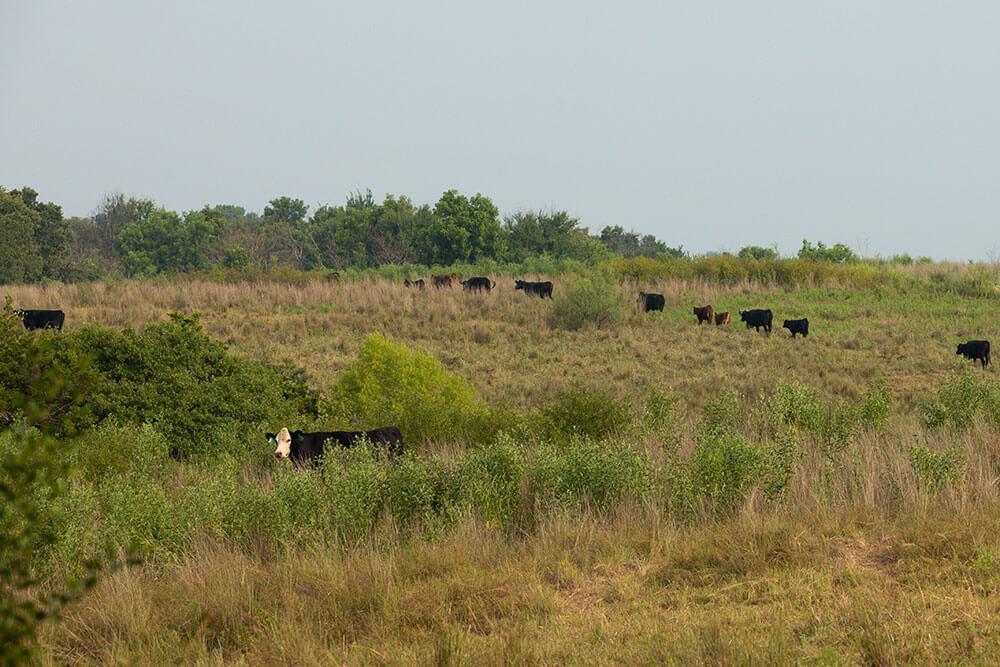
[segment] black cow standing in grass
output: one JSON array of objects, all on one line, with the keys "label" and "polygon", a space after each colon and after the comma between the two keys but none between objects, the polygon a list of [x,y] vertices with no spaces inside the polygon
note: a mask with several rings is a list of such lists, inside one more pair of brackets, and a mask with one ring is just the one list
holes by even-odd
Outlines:
[{"label": "black cow standing in grass", "polygon": [[986,340],[974,340],[959,344],[956,353],[974,361],[981,360],[983,369],[990,363],[990,342]]},{"label": "black cow standing in grass", "polygon": [[537,282],[533,282],[521,280],[515,280],[515,290],[521,290],[528,294],[535,294],[542,298],[547,297],[552,299],[553,284],[551,281]]},{"label": "black cow standing in grass", "polygon": [[759,331],[762,326],[766,332],[771,333],[773,315],[771,309],[751,309],[753,310],[740,311],[741,320],[746,323],[746,328],[754,327],[755,331]]},{"label": "black cow standing in grass", "polygon": [[643,303],[644,312],[657,311],[663,312],[665,304],[665,298],[662,294],[639,292],[639,296],[638,300]]},{"label": "black cow standing in grass", "polygon": [[471,277],[468,279],[461,282],[461,284],[465,290],[473,290],[477,291],[484,290],[489,291],[495,286],[495,282],[492,282],[489,278],[483,277]]},{"label": "black cow standing in grass", "polygon": [[424,289],[425,283],[423,279],[419,279],[414,281],[404,280],[404,285],[409,288]]},{"label": "black cow standing in grass", "polygon": [[20,317],[26,329],[31,330],[46,328],[54,328],[61,331],[66,316],[62,310],[29,310],[14,310],[15,314]]},{"label": "black cow standing in grass", "polygon": [[404,454],[404,447],[399,429],[395,427],[383,427],[367,431],[304,432],[300,430],[293,431],[283,428],[276,434],[266,433],[268,442],[276,446],[274,453],[275,459],[290,458],[295,465],[305,466],[314,465],[322,455],[327,447],[351,448],[366,440],[379,447],[385,447],[389,458]]},{"label": "black cow standing in grass", "polygon": [[794,339],[797,333],[801,333],[805,338],[808,334],[809,321],[806,317],[801,319],[793,320],[785,320],[782,327],[788,329],[791,333]]}]

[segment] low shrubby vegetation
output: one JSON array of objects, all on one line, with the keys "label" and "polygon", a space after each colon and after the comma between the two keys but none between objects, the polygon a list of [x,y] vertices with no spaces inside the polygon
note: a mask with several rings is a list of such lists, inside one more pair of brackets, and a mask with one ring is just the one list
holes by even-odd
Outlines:
[{"label": "low shrubby vegetation", "polygon": [[[992,368],[975,370],[954,354],[953,338],[986,334],[999,324],[990,297],[938,292],[912,264],[912,282],[886,280],[882,267],[830,263],[829,271],[870,271],[875,281],[855,290],[847,274],[804,275],[801,289],[725,268],[780,261],[806,267],[811,260],[723,258],[612,260],[559,279],[553,301],[527,297],[502,284],[488,296],[432,289],[419,294],[370,273],[361,280],[254,282],[119,283],[16,288],[13,295],[67,307],[67,330],[26,332],[8,308],[0,322],[0,454],[6,535],[0,581],[7,601],[33,601],[43,615],[65,616],[40,628],[42,659],[64,662],[360,662],[365,660],[555,662],[575,659],[724,662],[985,660],[997,650],[989,599],[996,587],[1000,389]],[[365,447],[331,452],[316,471],[275,460],[263,434],[285,426],[307,430],[364,429],[398,425],[408,446],[406,455],[388,462]],[[815,326],[808,339],[758,335],[739,327],[697,327],[689,306],[710,301],[731,313],[756,304],[808,315]],[[640,278],[668,299],[664,313],[638,313],[630,270],[702,263],[715,274]],[[28,651],[39,625],[9,604],[1,610],[11,644]],[[942,617],[956,604],[969,612],[961,637]],[[108,574],[80,601],[66,607],[102,573],[134,558],[143,564]],[[898,624],[874,617],[888,609],[905,616]]]}]

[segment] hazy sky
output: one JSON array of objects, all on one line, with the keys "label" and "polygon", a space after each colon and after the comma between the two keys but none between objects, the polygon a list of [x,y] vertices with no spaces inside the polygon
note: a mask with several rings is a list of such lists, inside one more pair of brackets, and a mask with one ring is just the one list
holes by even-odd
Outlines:
[{"label": "hazy sky", "polygon": [[519,2],[68,2],[0,0],[0,186],[31,186],[70,215],[89,215],[107,191],[146,196],[175,211],[228,202],[260,211],[269,199],[287,194],[311,205],[340,204],[354,190],[409,195],[416,203],[435,202],[446,189],[489,195],[505,215],[519,209],[566,209],[594,232],[615,223],[697,252],[773,244],[793,255],[804,239],[846,243],[866,255],[904,253],[954,259],[1000,258],[1000,3],[907,1]]}]

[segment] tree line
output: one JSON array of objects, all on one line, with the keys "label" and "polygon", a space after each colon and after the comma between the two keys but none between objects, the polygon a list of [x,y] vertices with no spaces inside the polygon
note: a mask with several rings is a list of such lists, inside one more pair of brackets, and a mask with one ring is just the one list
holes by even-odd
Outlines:
[{"label": "tree line", "polygon": [[[69,282],[98,279],[106,276],[143,277],[160,274],[207,271],[216,268],[269,271],[281,267],[307,271],[315,270],[368,269],[388,264],[448,265],[483,261],[520,262],[537,255],[592,264],[610,257],[689,258],[681,246],[672,247],[651,235],[642,235],[618,225],[605,227],[595,235],[566,211],[521,211],[502,217],[490,198],[479,193],[469,196],[448,189],[435,204],[417,205],[407,196],[388,195],[379,203],[369,191],[350,194],[343,205],[322,205],[313,211],[300,199],[284,196],[271,200],[260,214],[236,205],[217,205],[180,213],[158,206],[153,200],[116,194],[106,195],[92,216],[64,218],[59,204],[41,202],[37,192],[29,187],[8,190],[0,186],[0,283],[29,283],[47,279]],[[847,246],[814,247],[805,240],[798,256],[840,262],[857,259]],[[776,257],[775,249],[748,245],[738,256],[755,259]]]}]

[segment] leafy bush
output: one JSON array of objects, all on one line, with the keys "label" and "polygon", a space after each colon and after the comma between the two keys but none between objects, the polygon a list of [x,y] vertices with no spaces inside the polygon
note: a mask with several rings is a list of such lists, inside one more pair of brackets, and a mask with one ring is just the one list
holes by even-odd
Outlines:
[{"label": "leafy bush", "polygon": [[735,508],[744,497],[746,493],[760,478],[763,468],[764,459],[761,451],[743,436],[736,433],[717,433],[701,438],[693,453],[691,471],[694,488],[708,499],[716,510],[727,510]]},{"label": "leafy bush", "polygon": [[553,403],[542,408],[540,424],[542,434],[547,438],[565,437],[578,435],[595,439],[600,439],[613,434],[625,426],[630,420],[629,410],[623,402],[605,392],[596,389],[578,388],[563,392]]},{"label": "leafy bush", "polygon": [[572,438],[564,447],[544,446],[530,458],[527,474],[532,495],[542,500],[576,507],[585,500],[595,509],[607,509],[611,503],[626,497],[641,499],[652,490],[652,466],[644,452],[624,443],[601,443],[588,438]]},{"label": "leafy bush", "polygon": [[941,452],[934,452],[922,445],[916,445],[910,448],[909,459],[911,464],[918,477],[925,486],[933,492],[942,491],[953,483],[962,480],[965,466],[965,456],[957,444]]},{"label": "leafy bush", "polygon": [[151,424],[168,438],[173,455],[180,457],[196,456],[228,450],[235,454],[245,454],[247,441],[254,438],[260,425],[277,422],[296,413],[292,398],[285,395],[286,381],[268,365],[243,359],[230,354],[223,343],[212,340],[202,332],[196,318],[173,314],[170,321],[152,325],[140,334],[130,329],[119,331],[96,326],[89,326],[60,336],[60,342],[75,353],[93,358],[94,381],[86,400],[95,417],[102,420],[113,415],[119,423]]},{"label": "leafy bush", "polygon": [[626,307],[621,293],[610,283],[594,278],[578,278],[556,293],[548,319],[550,327],[574,331],[586,326],[601,327],[609,326],[621,321],[626,311]]},{"label": "leafy bush", "polygon": [[761,401],[757,411],[758,417],[767,431],[772,434],[779,432],[790,426],[802,431],[819,435],[823,432],[827,424],[827,410],[820,397],[818,390],[798,382],[780,382],[775,387],[772,393]]},{"label": "leafy bush", "polygon": [[996,425],[1000,423],[1000,386],[996,381],[989,378],[980,378],[977,374],[968,372],[951,373],[939,387],[936,396],[926,397],[918,401],[918,408],[925,425],[931,428],[938,428],[947,425],[959,430],[967,428],[976,418],[984,418]]},{"label": "leafy bush", "polygon": [[426,353],[411,350],[381,334],[371,334],[362,346],[358,358],[341,376],[331,392],[330,414],[333,419],[364,429],[393,425],[401,429],[405,442],[448,441],[462,437],[483,411],[475,396],[474,387],[468,382],[446,371],[439,361]]},{"label": "leafy bush", "polygon": [[516,523],[520,516],[522,482],[525,474],[526,464],[524,452],[510,436],[502,434],[492,446],[468,451],[460,463],[457,474],[464,497],[464,502],[484,520],[506,524]]}]

